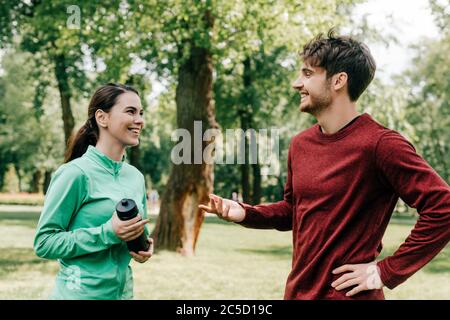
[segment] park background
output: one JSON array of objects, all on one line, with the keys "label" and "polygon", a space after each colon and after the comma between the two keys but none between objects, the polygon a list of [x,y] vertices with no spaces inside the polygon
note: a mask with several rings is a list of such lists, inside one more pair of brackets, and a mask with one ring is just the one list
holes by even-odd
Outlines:
[{"label": "park background", "polygon": [[[290,88],[299,68],[298,50],[317,33],[326,33],[332,26],[339,33],[350,34],[370,46],[378,65],[376,77],[358,103],[360,112],[368,112],[379,122],[402,133],[448,184],[450,180],[450,65],[449,2],[445,0],[369,0],[245,1],[231,0],[175,1],[80,1],[0,0],[0,299],[45,299],[50,293],[58,267],[57,262],[37,258],[32,249],[33,237],[51,175],[62,164],[67,138],[85,122],[89,98],[98,86],[107,82],[129,83],[139,90],[145,110],[146,124],[139,146],[128,150],[127,159],[145,174],[148,192],[153,195],[149,201],[151,228],[158,244],[156,255],[143,265],[132,262],[135,275],[135,298],[140,299],[281,299],[291,262],[291,233],[243,228],[202,214],[194,208],[211,190],[227,198],[236,190],[248,204],[281,200],[286,174],[287,150],[291,136],[315,123],[312,117],[298,112],[300,96]],[[280,134],[279,176],[264,175],[264,164],[171,165],[170,153],[175,143],[170,136],[177,127],[191,129],[194,120],[202,121],[204,128],[278,129]],[[387,299],[450,299],[450,250],[447,246],[433,261],[395,290],[384,289]],[[392,254],[407,236],[417,217],[417,212],[399,201],[383,241],[384,248],[380,258]]]}]

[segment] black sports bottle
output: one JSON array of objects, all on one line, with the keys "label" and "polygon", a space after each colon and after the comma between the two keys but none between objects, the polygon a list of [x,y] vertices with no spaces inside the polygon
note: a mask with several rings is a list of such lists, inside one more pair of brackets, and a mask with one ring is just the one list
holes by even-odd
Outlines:
[{"label": "black sports bottle", "polygon": [[[116,206],[116,211],[118,216],[120,220],[128,220],[132,219],[138,215],[138,209],[134,200],[130,199],[122,199]],[[129,250],[137,253],[140,251],[147,251],[150,245],[146,238],[145,231],[140,236],[133,240],[127,241],[127,245]]]}]

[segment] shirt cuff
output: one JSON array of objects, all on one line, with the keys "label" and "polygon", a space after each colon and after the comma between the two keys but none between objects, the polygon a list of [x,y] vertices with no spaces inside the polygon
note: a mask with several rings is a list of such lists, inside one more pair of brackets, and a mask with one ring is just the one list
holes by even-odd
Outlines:
[{"label": "shirt cuff", "polygon": [[113,244],[117,244],[122,242],[122,241],[116,234],[113,229],[112,224],[112,218],[106,222],[103,227],[103,232],[105,240],[105,242],[112,245]]},{"label": "shirt cuff", "polygon": [[244,219],[240,222],[237,222],[237,224],[239,224],[245,227],[249,227],[253,225],[254,224],[255,216],[255,210],[252,205],[244,204],[246,203],[237,202],[245,211],[245,215]]},{"label": "shirt cuff", "polygon": [[384,286],[385,286],[390,289],[393,289],[401,283],[401,281],[395,281],[395,277],[391,271],[389,269],[388,263],[385,259],[378,262],[377,263],[378,268],[379,266],[380,272],[380,278]]}]

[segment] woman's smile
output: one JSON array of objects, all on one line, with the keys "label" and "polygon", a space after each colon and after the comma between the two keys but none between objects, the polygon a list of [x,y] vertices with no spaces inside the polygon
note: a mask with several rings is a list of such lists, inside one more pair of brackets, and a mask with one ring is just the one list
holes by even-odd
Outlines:
[{"label": "woman's smile", "polygon": [[140,134],[141,128],[128,128],[129,132],[130,131],[134,134],[139,136]]}]

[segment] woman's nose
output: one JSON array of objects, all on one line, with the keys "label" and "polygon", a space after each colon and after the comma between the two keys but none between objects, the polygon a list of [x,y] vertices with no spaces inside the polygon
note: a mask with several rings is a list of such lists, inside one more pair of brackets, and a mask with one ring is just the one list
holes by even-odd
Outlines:
[{"label": "woman's nose", "polygon": [[144,119],[143,115],[138,115],[135,119],[134,121],[135,123],[144,125],[145,122]]}]

